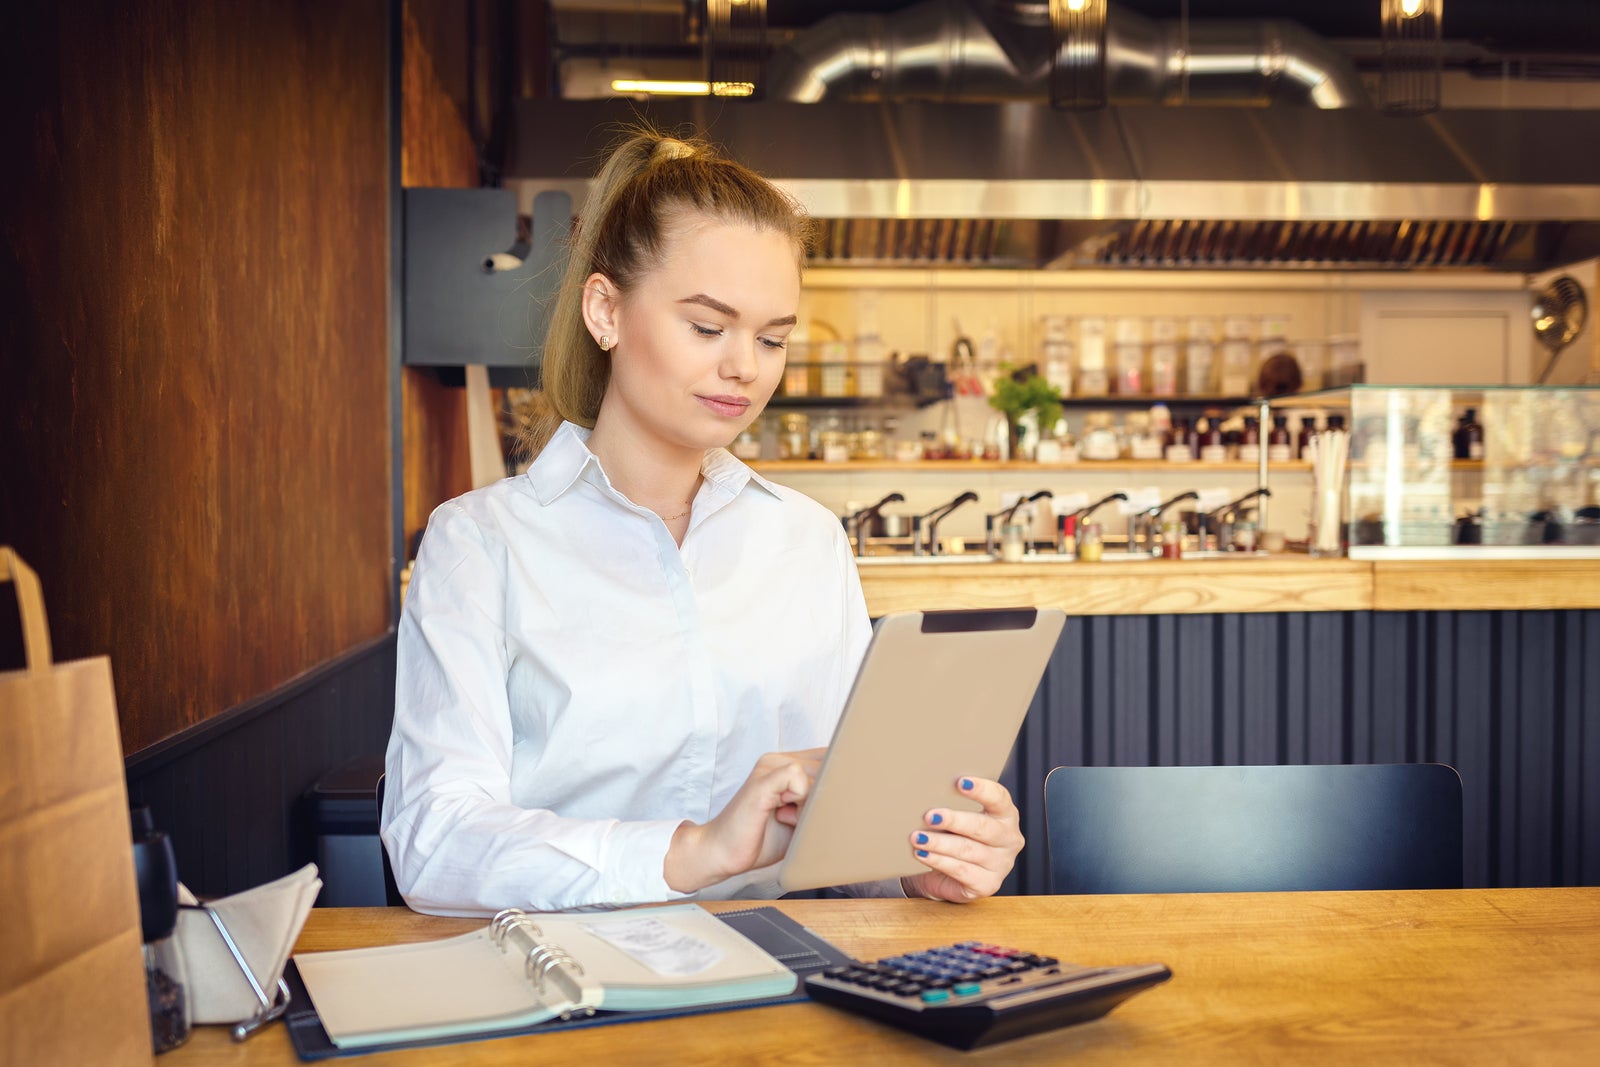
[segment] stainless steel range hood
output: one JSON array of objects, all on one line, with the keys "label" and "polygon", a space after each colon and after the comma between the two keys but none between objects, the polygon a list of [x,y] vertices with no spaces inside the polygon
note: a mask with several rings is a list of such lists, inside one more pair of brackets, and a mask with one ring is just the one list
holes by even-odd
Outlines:
[{"label": "stainless steel range hood", "polygon": [[700,131],[793,192],[823,224],[817,263],[922,266],[1417,269],[1431,266],[1538,272],[1600,254],[1600,112],[1539,110],[1453,111],[1420,118],[1393,118],[1368,109],[1118,106],[1087,112],[1060,111],[1041,103],[793,102],[700,98],[681,101],[523,101],[506,179],[526,213],[536,192],[551,189],[570,191],[579,214],[587,179],[618,128],[642,117],[661,127]]}]

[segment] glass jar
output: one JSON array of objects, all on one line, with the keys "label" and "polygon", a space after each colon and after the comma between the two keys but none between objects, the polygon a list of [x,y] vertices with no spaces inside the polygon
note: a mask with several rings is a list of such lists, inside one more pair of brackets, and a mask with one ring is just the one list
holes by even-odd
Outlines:
[{"label": "glass jar", "polygon": [[1002,534],[1001,549],[1001,560],[1008,562],[1018,562],[1022,560],[1025,554],[1026,547],[1025,530],[1021,524],[1012,523],[1006,525]]},{"label": "glass jar", "polygon": [[1163,559],[1181,559],[1185,534],[1184,523],[1177,519],[1169,519],[1164,522],[1161,532],[1161,550],[1160,554]]},{"label": "glass jar", "polygon": [[1078,536],[1077,553],[1078,561],[1091,562],[1097,562],[1103,559],[1103,532],[1100,523],[1084,523],[1081,528]]},{"label": "glass jar", "polygon": [[783,460],[803,460],[809,458],[809,431],[807,415],[801,412],[786,412],[781,416],[778,449],[778,459]]}]

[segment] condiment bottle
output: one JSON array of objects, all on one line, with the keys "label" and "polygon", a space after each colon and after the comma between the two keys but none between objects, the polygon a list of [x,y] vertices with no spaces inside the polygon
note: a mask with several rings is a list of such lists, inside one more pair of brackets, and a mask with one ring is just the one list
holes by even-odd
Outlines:
[{"label": "condiment bottle", "polygon": [[1287,415],[1275,414],[1273,418],[1273,426],[1268,437],[1268,458],[1270,462],[1287,462],[1292,458],[1293,448],[1290,432],[1287,427]]},{"label": "condiment bottle", "polygon": [[1182,559],[1182,552],[1184,533],[1184,525],[1181,520],[1171,519],[1164,523],[1161,534],[1161,558],[1166,559]]},{"label": "condiment bottle", "polygon": [[1071,558],[1076,556],[1076,547],[1077,531],[1076,527],[1077,517],[1072,514],[1065,514],[1058,517],[1058,537],[1057,548],[1058,554]]},{"label": "condiment bottle", "polygon": [[1260,455],[1260,435],[1258,419],[1253,416],[1246,416],[1239,446],[1238,459],[1247,462],[1258,462]]},{"label": "condiment bottle", "polygon": [[1194,457],[1194,445],[1188,419],[1179,418],[1174,421],[1171,432],[1171,440],[1166,449],[1166,459],[1170,462],[1190,462]]},{"label": "condiment bottle", "polygon": [[1482,460],[1484,436],[1482,427],[1476,420],[1476,409],[1466,408],[1453,434],[1454,458],[1458,460]]},{"label": "condiment bottle", "polygon": [[1205,421],[1205,428],[1198,434],[1198,458],[1205,462],[1223,462],[1226,458],[1226,451],[1222,438],[1219,418],[1209,416]]},{"label": "condiment bottle", "polygon": [[1310,460],[1309,450],[1311,441],[1317,431],[1315,413],[1307,413],[1301,417],[1295,452],[1296,457],[1303,460]]}]

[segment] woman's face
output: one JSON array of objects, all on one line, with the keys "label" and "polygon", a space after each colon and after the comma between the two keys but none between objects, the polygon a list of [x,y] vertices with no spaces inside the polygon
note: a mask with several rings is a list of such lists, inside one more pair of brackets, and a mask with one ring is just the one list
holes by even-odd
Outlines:
[{"label": "woman's face", "polygon": [[[610,334],[614,339],[611,374],[597,422],[609,435],[625,436],[644,447],[664,447],[700,453],[709,448],[726,446],[762,412],[784,371],[787,339],[796,322],[800,296],[800,277],[796,247],[785,234],[689,215],[671,228],[659,264],[625,294],[617,293],[611,302]],[[595,275],[589,285],[609,282]]]}]

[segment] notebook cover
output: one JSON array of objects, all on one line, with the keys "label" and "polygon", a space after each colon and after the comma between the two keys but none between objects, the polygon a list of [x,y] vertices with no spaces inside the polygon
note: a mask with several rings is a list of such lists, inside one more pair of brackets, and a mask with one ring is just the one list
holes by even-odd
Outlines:
[{"label": "notebook cover", "polygon": [[343,1049],[331,1043],[291,958],[283,974],[292,998],[284,1018],[291,1041],[300,1060],[310,1061],[400,1049],[450,1044],[485,1039],[556,1032],[576,1028],[807,1001],[804,979],[812,973],[850,961],[847,955],[775,907],[766,906],[716,915],[797,974],[796,992],[787,995],[681,1008],[619,1012],[601,1011],[590,1017],[565,1021],[554,1019],[528,1027],[503,1029],[424,1040],[386,1043]]}]

